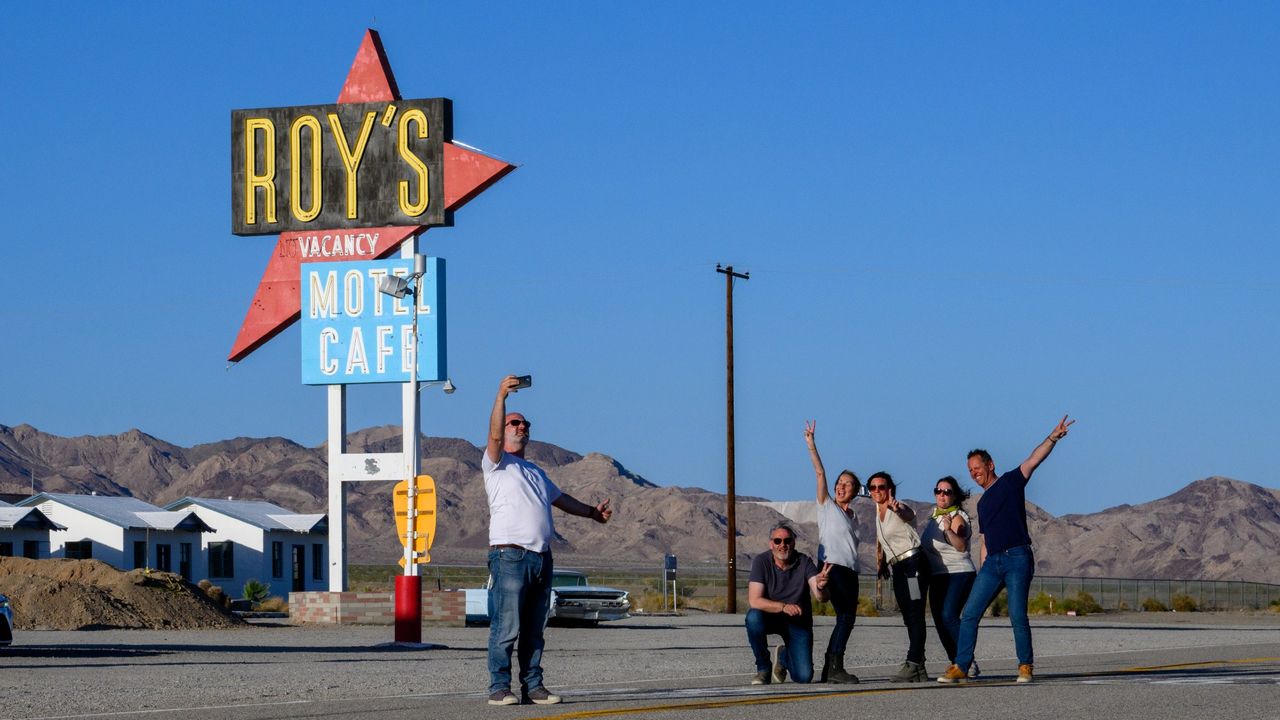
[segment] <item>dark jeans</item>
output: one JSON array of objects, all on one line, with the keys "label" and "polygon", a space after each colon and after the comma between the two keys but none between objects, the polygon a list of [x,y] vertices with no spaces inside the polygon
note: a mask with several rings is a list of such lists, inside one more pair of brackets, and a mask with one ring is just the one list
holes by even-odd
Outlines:
[{"label": "dark jeans", "polygon": [[826,652],[829,655],[844,656],[849,638],[855,623],[860,591],[858,573],[842,565],[832,565],[828,575],[827,592],[835,613],[836,621],[830,637]]},{"label": "dark jeans", "polygon": [[1008,610],[1019,664],[1033,664],[1034,660],[1031,634],[1027,612],[1030,582],[1034,576],[1035,560],[1031,546],[1024,545],[986,556],[986,560],[979,570],[968,599],[962,612],[955,664],[967,672],[974,658],[979,623],[983,614],[1002,588],[1007,588]]},{"label": "dark jeans", "polygon": [[[925,606],[930,580],[929,564],[921,552],[914,556],[892,564],[892,580],[895,597],[908,632],[909,646],[906,660],[917,663],[924,663],[926,635]],[[910,595],[912,584],[916,584],[915,598]]]},{"label": "dark jeans", "polygon": [[538,553],[520,548],[504,548],[489,550],[488,565],[493,582],[489,594],[490,633],[488,651],[488,666],[491,677],[489,693],[511,688],[511,654],[515,646],[520,666],[520,683],[522,695],[543,685],[541,662],[544,644],[543,633],[549,610],[553,564],[551,552]]},{"label": "dark jeans", "polygon": [[960,623],[960,615],[974,582],[977,573],[971,571],[955,573],[936,573],[931,576],[929,588],[929,603],[937,633],[950,661],[955,662]]},{"label": "dark jeans", "polygon": [[767,672],[772,668],[767,639],[768,634],[781,636],[787,648],[780,659],[796,683],[810,683],[813,677],[812,647],[813,635],[811,617],[803,616],[793,619],[783,613],[767,613],[753,608],[747,611],[745,622],[749,643],[753,652],[757,672]]}]

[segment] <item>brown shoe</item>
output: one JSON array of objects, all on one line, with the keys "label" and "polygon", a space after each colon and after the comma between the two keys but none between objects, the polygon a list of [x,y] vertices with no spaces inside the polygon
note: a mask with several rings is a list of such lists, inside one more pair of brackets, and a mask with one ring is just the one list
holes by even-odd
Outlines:
[{"label": "brown shoe", "polygon": [[541,686],[527,691],[527,697],[533,704],[542,705],[559,704],[562,700],[561,696],[551,693],[544,687]]},{"label": "brown shoe", "polygon": [[937,678],[938,683],[948,684],[962,683],[967,680],[967,673],[957,665],[951,664],[942,675]]},{"label": "brown shoe", "polygon": [[487,701],[489,705],[501,706],[508,705],[515,705],[520,703],[519,699],[508,689],[501,689],[494,692],[489,696]]},{"label": "brown shoe", "polygon": [[1030,683],[1034,681],[1033,672],[1034,665],[1030,664],[1020,664],[1018,676],[1016,680],[1017,683]]}]

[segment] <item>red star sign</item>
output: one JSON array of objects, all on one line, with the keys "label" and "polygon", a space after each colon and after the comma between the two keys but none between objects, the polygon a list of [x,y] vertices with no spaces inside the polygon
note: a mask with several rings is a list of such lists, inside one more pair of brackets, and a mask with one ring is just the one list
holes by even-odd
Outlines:
[{"label": "red star sign", "polygon": [[[239,362],[300,318],[299,263],[343,260],[378,259],[395,254],[402,241],[425,228],[421,226],[394,226],[337,230],[314,230],[281,233],[228,357],[231,362]],[[446,141],[443,146],[443,178],[445,207],[448,212],[458,209],[513,170],[515,166],[454,143]],[[401,97],[377,32],[368,30],[357,53],[338,99],[339,104],[397,100]]]}]

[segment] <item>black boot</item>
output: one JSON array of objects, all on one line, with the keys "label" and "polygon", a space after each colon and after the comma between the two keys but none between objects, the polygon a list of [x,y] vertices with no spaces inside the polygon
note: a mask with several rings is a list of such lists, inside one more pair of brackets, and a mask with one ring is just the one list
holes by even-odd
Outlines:
[{"label": "black boot", "polygon": [[835,684],[854,684],[859,683],[859,679],[854,675],[845,671],[844,666],[844,656],[832,653],[828,653],[824,665],[824,669],[821,682],[827,682]]}]

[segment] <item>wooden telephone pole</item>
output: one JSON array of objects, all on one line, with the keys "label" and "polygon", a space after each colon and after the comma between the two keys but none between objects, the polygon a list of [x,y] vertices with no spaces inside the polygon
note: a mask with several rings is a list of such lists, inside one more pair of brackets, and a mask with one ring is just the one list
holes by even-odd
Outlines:
[{"label": "wooden telephone pole", "polygon": [[727,509],[726,517],[727,525],[727,581],[726,612],[732,614],[737,613],[736,574],[736,516],[734,424],[734,371],[733,348],[733,285],[735,277],[748,281],[750,273],[735,273],[732,265],[725,267],[717,264],[716,272],[726,275],[726,331],[727,401]]}]

